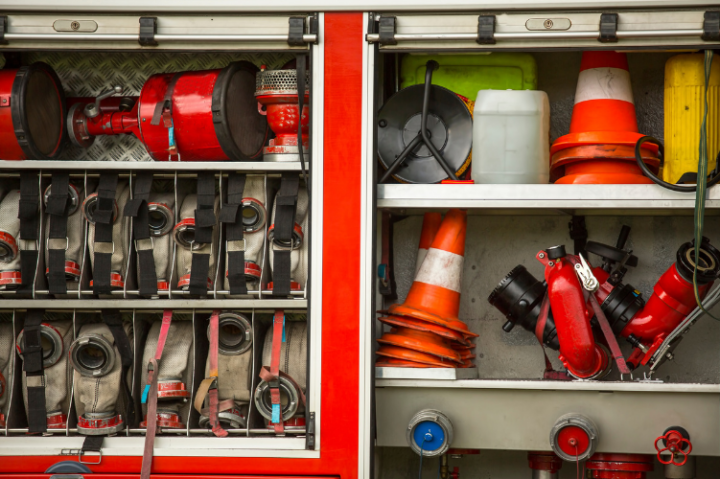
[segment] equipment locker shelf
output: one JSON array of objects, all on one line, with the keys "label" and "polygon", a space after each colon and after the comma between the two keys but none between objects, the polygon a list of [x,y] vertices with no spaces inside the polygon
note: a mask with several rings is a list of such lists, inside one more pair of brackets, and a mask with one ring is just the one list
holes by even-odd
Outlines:
[{"label": "equipment locker shelf", "polygon": [[[305,156],[305,172],[298,161],[284,162],[250,161],[166,162],[150,161],[141,144],[128,136],[117,142],[104,142],[91,155],[73,148],[59,161],[0,161],[0,181],[16,182],[22,172],[38,173],[43,188],[53,172],[64,171],[80,182],[96,181],[101,172],[114,172],[131,181],[141,172],[152,171],[155,178],[166,179],[175,191],[202,172],[214,172],[222,196],[223,180],[232,172],[264,176],[270,206],[271,185],[276,191],[282,174],[293,173],[308,180],[310,226],[304,240],[310,242],[309,283],[286,297],[274,297],[270,290],[250,291],[249,299],[231,299],[224,290],[219,260],[217,277],[206,298],[193,299],[174,285],[157,299],[141,299],[135,285],[124,286],[108,299],[93,297],[85,264],[80,286],[71,299],[52,299],[43,280],[36,282],[31,299],[4,290],[0,295],[0,317],[21,327],[26,310],[39,309],[73,320],[75,334],[85,319],[103,309],[117,309],[138,328],[170,308],[179,318],[191,321],[195,332],[190,403],[205,372],[207,318],[215,310],[240,312],[253,320],[252,394],[257,386],[265,329],[276,310],[283,310],[290,321],[299,319],[308,323],[307,379],[305,425],[286,429],[286,436],[278,436],[251,407],[247,427],[230,431],[230,437],[219,439],[197,425],[197,413],[192,411],[186,427],[179,431],[159,428],[154,448],[152,474],[196,474],[227,474],[295,476],[356,477],[367,443],[357,439],[359,427],[357,408],[349,407],[358,402],[358,314],[332,297],[341,294],[344,301],[358,297],[357,282],[339,286],[338,276],[359,271],[359,265],[344,264],[342,270],[325,257],[339,254],[357,256],[360,242],[339,241],[340,233],[352,233],[360,215],[360,188],[351,194],[360,170],[360,120],[338,122],[340,87],[326,67],[328,58],[355,76],[342,87],[343,101],[360,103],[361,66],[341,59],[346,51],[362,52],[362,42],[347,42],[346,33],[354,30],[361,39],[361,13],[328,15],[310,11],[246,13],[234,7],[222,14],[198,12],[206,6],[197,2],[192,10],[172,12],[156,3],[154,9],[122,13],[100,12],[102,6],[71,5],[71,13],[55,14],[54,7],[27,13],[25,3],[0,12],[4,42],[0,52],[17,65],[39,60],[59,64],[67,70],[86,61],[107,69],[95,78],[71,78],[73,92],[92,97],[120,82],[138,91],[148,75],[161,72],[218,68],[217,63],[246,59],[277,69],[300,53],[308,56],[310,69],[310,150]],[[47,437],[28,435],[19,373],[22,369],[20,358],[13,354],[15,377],[7,426],[0,430],[0,475],[40,475],[60,461],[77,461],[84,437],[77,432],[72,405],[66,429],[51,432]],[[107,475],[139,473],[146,429],[125,429],[104,440],[98,464],[88,464],[90,471]],[[139,394],[143,339],[139,333],[135,340],[133,395]],[[343,363],[351,374],[338,376],[336,370],[322,363],[323,356]],[[336,185],[339,166],[356,168]],[[342,134],[354,131],[357,137],[337,148]],[[128,265],[137,260],[128,252]],[[151,30],[143,29],[149,18]],[[337,400],[347,394],[354,399]]]},{"label": "equipment locker shelf", "polygon": [[[673,52],[720,48],[717,40],[702,40],[705,8],[671,1],[645,10],[630,2],[603,9],[578,2],[570,4],[524,2],[518,11],[511,2],[502,6],[484,2],[460,13],[456,4],[410,10],[390,7],[367,14],[366,194],[374,200],[367,213],[366,247],[375,255],[366,264],[373,272],[390,267],[398,298],[384,298],[379,292],[378,273],[368,280],[365,297],[368,319],[395,303],[402,303],[414,279],[415,261],[423,213],[461,207],[469,211],[459,316],[475,334],[479,379],[420,379],[423,375],[395,373],[395,378],[369,372],[364,380],[375,389],[377,446],[408,447],[408,425],[419,410],[436,409],[447,415],[454,427],[453,448],[521,451],[550,450],[548,435],[558,417],[569,412],[582,412],[596,421],[601,432],[597,452],[655,454],[654,440],[671,421],[691,424],[699,447],[692,454],[711,456],[719,455],[717,402],[720,398],[720,370],[702,359],[713,354],[720,332],[718,324],[705,316],[690,330],[675,355],[676,363],[666,362],[652,379],[638,375],[622,380],[616,372],[604,381],[542,381],[543,356],[533,335],[519,327],[505,334],[501,327],[505,318],[487,302],[488,295],[512,267],[521,262],[537,277],[542,279],[541,267],[534,257],[539,250],[563,243],[573,250],[567,224],[572,215],[585,216],[591,240],[614,244],[621,224],[632,225],[631,247],[641,261],[627,275],[647,298],[658,275],[673,262],[677,246],[692,238],[695,195],[671,192],[656,185],[466,184],[401,184],[393,180],[377,184],[385,169],[378,162],[377,121],[379,108],[401,87],[400,66],[404,57],[433,54],[441,63],[444,54],[487,55],[502,51],[532,53],[538,64],[538,90],[548,91],[551,107],[551,141],[568,132],[581,50],[614,50],[627,52],[640,132],[663,139],[662,85],[664,64]],[[712,186],[707,193],[705,235],[720,242],[720,231],[711,219],[720,212],[720,189]],[[616,43],[599,43],[601,13],[618,13]],[[366,352],[371,356],[386,326],[374,320],[367,328],[373,339]],[[478,15],[494,17],[493,31],[481,31]],[[387,261],[387,224],[392,224],[390,265]],[[389,452],[384,455],[392,462],[403,461],[407,456]],[[555,352],[548,350],[557,368]]]}]

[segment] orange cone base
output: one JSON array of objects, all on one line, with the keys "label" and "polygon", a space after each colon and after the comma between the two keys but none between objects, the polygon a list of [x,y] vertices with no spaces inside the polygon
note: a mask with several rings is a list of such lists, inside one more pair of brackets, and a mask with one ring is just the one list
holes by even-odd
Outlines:
[{"label": "orange cone base", "polygon": [[[551,156],[551,181],[554,181],[563,175],[563,167],[578,162],[597,160],[621,160],[629,162],[635,165],[636,161],[634,153],[634,147],[628,146],[608,144],[599,144],[574,147],[561,150]],[[645,148],[641,148],[641,155],[645,163],[656,175],[660,165],[660,160],[656,157],[657,153]]]},{"label": "orange cone base", "polygon": [[411,307],[406,305],[395,304],[389,308],[389,312],[393,315],[406,316],[425,321],[438,325],[443,326],[447,328],[460,333],[467,338],[474,337],[478,337],[478,334],[470,332],[466,324],[458,319],[456,318],[444,318],[429,312]]},{"label": "orange cone base", "polygon": [[[637,140],[646,135],[632,131],[582,131],[584,132],[570,133],[559,138],[551,145],[550,154],[554,155],[558,152],[565,149],[581,146],[594,145],[617,145],[631,147],[634,149]],[[644,149],[648,150],[655,156],[658,151],[657,145],[646,143]],[[575,109],[579,106],[575,104]]]},{"label": "orange cone base", "polygon": [[378,341],[379,343],[394,346],[402,347],[416,351],[422,352],[458,363],[463,363],[459,352],[452,349],[440,338],[436,335],[432,333],[405,328],[397,328],[383,335]]},{"label": "orange cone base", "polygon": [[587,160],[569,164],[565,168],[565,175],[556,181],[555,184],[653,184],[652,180],[644,176],[642,172],[635,162],[624,161],[620,160]]},{"label": "orange cone base", "polygon": [[393,367],[416,368],[430,368],[431,366],[416,362],[407,360],[396,359],[392,358],[382,357],[377,360],[375,367]]},{"label": "orange cone base", "polygon": [[[470,344],[463,335],[446,327],[415,319],[410,317],[398,316],[385,316],[378,319],[379,321],[392,326],[406,328],[433,333],[461,346],[470,346]],[[450,344],[455,349],[457,349],[454,344]]]},{"label": "orange cone base", "polygon": [[430,354],[423,353],[395,346],[383,345],[378,348],[377,355],[379,356],[407,361],[415,362],[423,365],[423,367],[457,368],[457,364],[452,362],[444,361]]}]

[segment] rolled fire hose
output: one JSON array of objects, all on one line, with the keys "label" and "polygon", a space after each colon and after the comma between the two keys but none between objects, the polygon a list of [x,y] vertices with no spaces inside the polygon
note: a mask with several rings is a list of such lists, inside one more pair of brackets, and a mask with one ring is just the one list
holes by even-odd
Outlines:
[{"label": "rolled fire hose", "polygon": [[[82,326],[76,340],[72,343],[69,353],[70,361],[74,369],[74,389],[75,407],[78,418],[78,433],[85,435],[103,435],[115,433],[124,429],[126,421],[119,412],[123,410],[121,384],[122,364],[120,354],[110,329],[105,323],[93,323]],[[123,326],[132,346],[132,324],[126,321]],[[128,376],[133,377],[130,369]]]},{"label": "rolled fire hose", "polygon": [[[149,215],[149,222],[153,253],[154,265],[157,278],[157,287],[158,291],[166,291],[169,289],[172,257],[173,253],[172,248],[172,236],[170,233],[174,225],[174,216],[175,200],[174,193],[159,193],[151,192],[148,203]],[[140,264],[141,260],[138,255],[138,274],[140,274],[141,265]]]},{"label": "rolled fire hose", "polygon": [[[32,377],[29,382],[23,366],[22,380],[24,404],[27,415],[31,415],[28,400],[28,386],[35,387],[44,385],[46,416],[48,428],[65,428],[70,404],[70,392],[72,384],[70,378],[70,370],[68,362],[68,353],[73,336],[73,323],[69,320],[47,320],[47,315],[40,328],[43,362],[43,375]],[[16,348],[21,358],[23,358],[24,330],[19,333],[16,343]]]},{"label": "rolled fire hose", "polygon": [[[158,403],[157,412],[158,426],[164,428],[184,428],[189,414],[190,405],[187,401],[190,395],[188,387],[192,381],[192,365],[194,361],[193,334],[193,326],[191,321],[174,318],[169,328],[166,341],[159,364],[158,379]],[[145,391],[148,381],[148,375],[147,366],[151,359],[155,357],[162,323],[156,320],[150,328],[145,345],[143,354],[141,391]],[[143,403],[143,414],[147,416],[147,404]],[[146,427],[146,423],[141,423],[140,427]]]},{"label": "rolled fire hose", "polygon": [[[258,290],[264,259],[262,255],[267,221],[265,177],[259,176],[247,176],[245,182],[243,193],[241,219],[243,227],[245,274],[247,289],[249,291]],[[225,290],[230,290],[228,264],[229,266],[229,252],[235,250],[233,242],[227,240],[224,285]],[[244,295],[232,295],[231,298],[240,298]]]},{"label": "rolled fire hose", "polygon": [[[82,185],[70,184],[69,189],[70,198],[67,218],[63,218],[67,225],[66,238],[62,240],[58,239],[54,240],[50,238],[50,231],[51,215],[46,213],[45,232],[45,254],[46,276],[50,277],[50,249],[54,243],[60,248],[64,248],[65,264],[64,270],[65,274],[67,291],[77,291],[81,273],[82,257],[84,242],[84,219],[80,206],[84,200]],[[46,206],[52,190],[52,184],[44,191],[44,199]],[[77,295],[54,294],[58,298],[66,298]],[[62,244],[55,243],[56,241]]]},{"label": "rolled fire hose", "polygon": [[308,272],[308,243],[304,237],[307,231],[308,221],[308,211],[309,201],[306,187],[301,185],[298,190],[298,197],[295,218],[295,223],[291,242],[286,243],[282,243],[275,239],[274,228],[275,224],[278,194],[273,204],[272,217],[272,223],[268,231],[268,237],[271,271],[275,272],[275,251],[290,251],[290,270],[291,290],[296,291],[300,291],[304,289],[306,283]]},{"label": "rolled fire hose", "polygon": [[[279,362],[279,370],[291,378],[294,382],[283,376],[279,377],[279,387],[281,399],[281,407],[280,416],[285,422],[304,411],[301,398],[306,389],[307,375],[307,323],[303,321],[286,321],[284,327],[284,341],[281,346]],[[271,424],[273,419],[272,414],[271,388],[269,383],[263,380],[257,386],[254,396],[254,402],[258,412]],[[270,368],[272,359],[273,327],[266,332],[263,348],[262,365]]]},{"label": "rolled fire hose", "polygon": [[0,325],[0,428],[4,428],[6,424],[5,419],[7,412],[7,408],[9,404],[9,398],[11,394],[12,376],[11,359],[13,352],[13,324],[9,322],[2,322]]},{"label": "rolled fire hose", "polygon": [[[22,241],[19,236],[20,230],[20,220],[18,217],[20,198],[21,194],[19,190],[12,190],[4,197],[0,203],[0,290],[16,289],[21,283],[21,272],[20,249],[25,247],[27,242]],[[32,243],[34,248],[34,240]]]},{"label": "rolled fire hose", "polygon": [[[211,290],[215,276],[216,258],[218,249],[219,233],[219,227],[213,227],[212,243],[201,243],[195,242],[195,211],[197,207],[197,194],[191,194],[185,197],[180,210],[179,223],[174,227],[173,234],[174,240],[178,244],[177,255],[178,287],[183,290],[189,290],[192,268],[193,254],[205,254],[210,256],[207,284]],[[219,210],[219,197],[215,196],[214,211],[217,218]]]},{"label": "rolled fire hose", "polygon": [[[220,407],[218,417],[222,426],[228,429],[240,429],[247,427],[247,418],[251,389],[252,363],[252,350],[253,332],[250,320],[244,315],[237,313],[226,312],[219,315],[218,368],[218,397]],[[209,418],[207,414],[201,414],[199,421],[199,427],[209,427]],[[210,358],[206,361],[205,376],[210,377]],[[211,332],[208,327],[208,339]]]},{"label": "rolled fire hose", "polygon": [[[123,289],[126,276],[127,259],[130,237],[129,218],[119,215],[124,209],[130,195],[128,182],[124,181],[117,184],[113,216],[112,237],[112,245],[105,246],[105,243],[95,243],[96,223],[94,217],[98,203],[97,193],[89,195],[83,204],[83,214],[89,225],[88,243],[94,278],[96,275],[96,251],[100,252],[99,244],[103,244],[102,252],[111,252],[110,267],[111,289]],[[98,274],[103,273],[97,270]]]}]

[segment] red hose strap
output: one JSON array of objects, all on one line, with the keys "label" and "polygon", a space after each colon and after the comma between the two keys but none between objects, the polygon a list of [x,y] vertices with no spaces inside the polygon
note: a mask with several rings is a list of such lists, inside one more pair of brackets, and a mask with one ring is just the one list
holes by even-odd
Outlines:
[{"label": "red hose strap", "polygon": [[[201,414],[207,414],[213,433],[218,437],[224,437],[228,436],[228,432],[223,429],[218,418],[218,414],[221,410],[220,405],[226,402],[219,403],[217,387],[218,373],[218,353],[219,331],[219,310],[215,310],[211,313],[209,330],[210,334],[210,344],[208,357],[209,367],[209,376],[203,380],[198,388],[194,403],[194,408]],[[202,406],[207,396],[209,408],[205,409]]]},{"label": "red hose strap", "polygon": [[269,383],[271,387],[270,391],[271,395],[271,403],[273,408],[280,408],[280,417],[278,421],[275,421],[274,428],[276,434],[284,435],[284,427],[282,413],[281,400],[279,388],[279,380],[280,370],[279,372],[281,351],[284,333],[284,320],[285,322],[284,310],[276,310],[273,320],[273,338],[271,356],[271,363],[270,372],[273,377]]},{"label": "red hose strap", "polygon": [[151,471],[155,438],[157,427],[157,407],[158,381],[156,372],[158,372],[158,363],[156,359],[152,358],[148,366],[148,370],[149,394],[147,412],[147,428],[142,462],[141,475],[141,479],[149,479]]},{"label": "red hose strap", "polygon": [[543,379],[552,380],[570,380],[570,378],[564,371],[555,371],[547,354],[543,340],[544,331],[549,313],[550,304],[548,295],[546,291],[541,304],[541,308],[536,325],[535,335],[542,349],[545,363],[545,370],[543,374]]},{"label": "red hose strap", "polygon": [[589,298],[592,308],[594,311],[610,350],[613,357],[621,374],[631,374],[612,329],[594,294],[590,292]]}]

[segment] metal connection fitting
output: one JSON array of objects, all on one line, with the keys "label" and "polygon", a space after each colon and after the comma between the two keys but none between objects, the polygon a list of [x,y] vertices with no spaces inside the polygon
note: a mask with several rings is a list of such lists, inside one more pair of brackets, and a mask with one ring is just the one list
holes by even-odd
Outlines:
[{"label": "metal connection fitting", "polygon": [[574,413],[570,413],[560,417],[551,429],[549,438],[552,450],[563,460],[572,462],[585,460],[591,457],[596,450],[599,438],[598,433],[598,429],[594,422],[585,416]]},{"label": "metal connection fitting", "polygon": [[452,423],[447,416],[440,411],[432,409],[424,409],[415,414],[408,425],[406,436],[407,441],[412,450],[418,454],[427,457],[434,457],[443,455],[447,452],[453,440],[454,432]]}]

